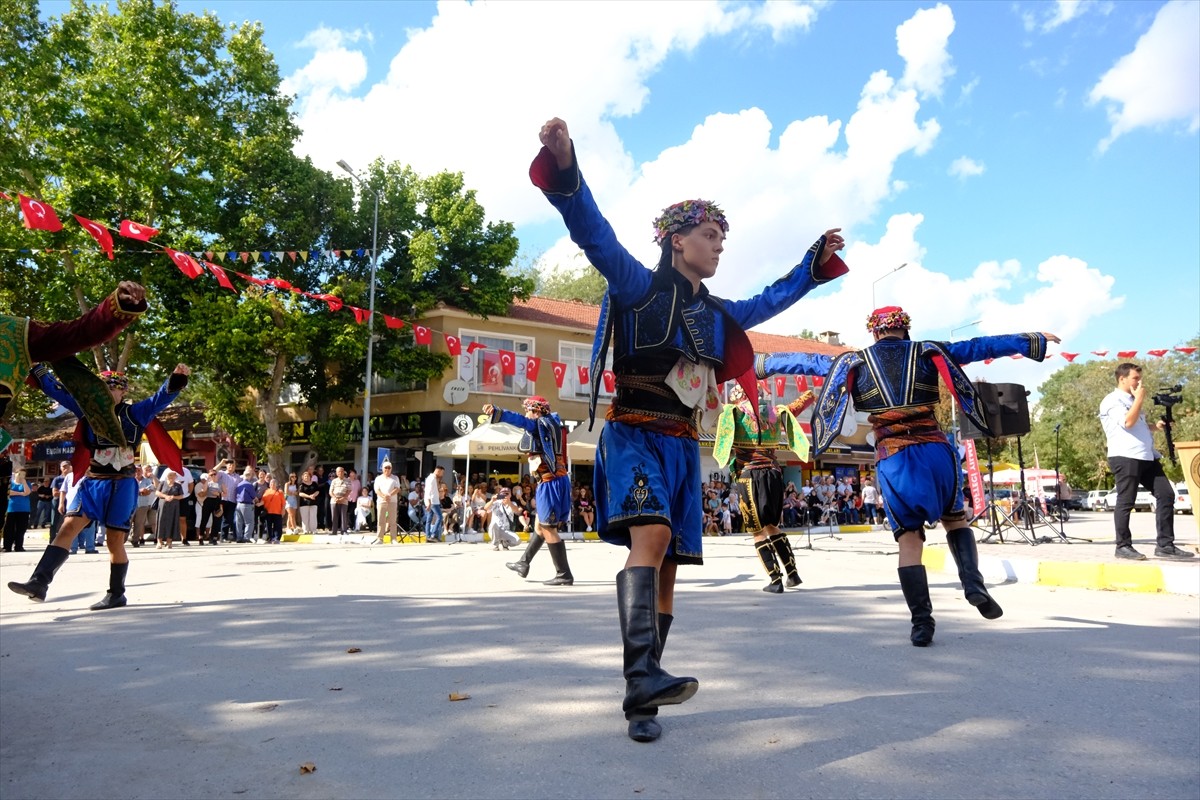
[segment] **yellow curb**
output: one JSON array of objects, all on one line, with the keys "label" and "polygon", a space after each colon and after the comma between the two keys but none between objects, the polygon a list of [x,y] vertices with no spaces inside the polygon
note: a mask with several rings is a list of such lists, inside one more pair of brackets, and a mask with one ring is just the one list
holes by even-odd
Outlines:
[{"label": "yellow curb", "polygon": [[947,550],[935,548],[924,548],[922,555],[922,563],[926,566],[927,570],[936,571],[943,571],[946,561]]},{"label": "yellow curb", "polygon": [[1152,593],[1165,592],[1165,582],[1161,569],[1154,565],[1110,564],[1084,564],[1061,562],[1039,562],[1037,583],[1041,585]]}]

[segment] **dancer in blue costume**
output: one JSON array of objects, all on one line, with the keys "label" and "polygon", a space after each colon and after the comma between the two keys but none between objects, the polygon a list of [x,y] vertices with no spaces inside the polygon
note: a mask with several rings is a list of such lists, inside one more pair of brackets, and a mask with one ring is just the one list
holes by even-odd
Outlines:
[{"label": "dancer in blue costume", "polygon": [[100,376],[108,388],[120,438],[117,442],[97,432],[81,407],[44,364],[35,365],[34,374],[45,393],[80,419],[76,434],[78,450],[89,458],[86,476],[60,530],[47,547],[31,578],[25,583],[9,582],[7,588],[36,602],[45,601],[49,585],[68,557],[67,547],[81,529],[93,521],[107,526],[105,541],[110,553],[109,589],[104,598],[89,607],[92,611],[124,607],[127,602],[124,592],[129,563],[125,542],[136,507],[138,483],[135,473],[136,450],[145,432],[161,461],[172,465],[177,474],[182,468],[179,451],[156,420],[157,415],[171,403],[188,383],[189,367],[180,363],[157,392],[149,398],[131,404],[125,399],[129,386],[128,376],[119,372],[104,372]]},{"label": "dancer in blue costume", "polygon": [[[839,434],[852,401],[855,410],[867,412],[874,432],[879,486],[899,550],[899,579],[912,619],[911,643],[922,648],[932,643],[935,625],[922,553],[925,539],[924,523],[942,522],[967,600],[988,620],[1002,616],[1002,608],[988,593],[979,570],[977,548],[964,511],[959,461],[934,417],[940,375],[965,415],[984,432],[990,432],[976,400],[975,389],[959,365],[990,358],[1018,355],[1038,361],[1045,359],[1047,342],[1060,340],[1050,333],[1026,333],[981,337],[961,342],[910,341],[911,317],[897,306],[875,309],[866,323],[876,342],[863,350],[846,353],[833,360],[814,411],[813,428],[815,457],[827,450]],[[805,373],[813,368],[811,353],[767,355],[756,367],[759,375]]]},{"label": "dancer in blue costume", "polygon": [[779,314],[817,286],[848,271],[836,252],[845,245],[838,229],[829,230],[807,251],[802,262],[755,297],[737,302],[710,296],[702,281],[715,275],[729,226],[720,208],[705,200],[687,200],[667,208],[655,222],[654,240],[662,250],[657,269],[648,269],[628,254],[601,213],[580,173],[566,124],[558,118],[548,121],[539,132],[543,147],[530,168],[530,177],[562,215],[571,237],[608,281],[591,361],[591,421],[611,339],[614,346],[613,365],[617,390],[598,444],[595,469],[597,529],[602,539],[631,549],[624,568],[616,577],[626,683],[624,710],[631,739],[651,742],[661,734],[656,707],[685,702],[699,689],[696,678],[671,676],[660,665],[661,652],[674,615],[673,599],[677,565],[702,563],[698,427],[712,425],[721,410],[719,384],[733,378],[752,389],[753,350],[744,331]]},{"label": "dancer in blue costume", "polygon": [[573,586],[573,577],[568,562],[565,545],[558,533],[559,525],[569,520],[571,509],[571,482],[567,470],[565,429],[558,414],[552,412],[549,402],[542,396],[531,396],[523,402],[524,416],[487,404],[482,409],[492,423],[505,422],[523,430],[524,434],[518,446],[520,452],[527,454],[530,470],[538,482],[536,492],[537,530],[530,535],[528,545],[521,559],[505,565],[523,578],[527,576],[532,558],[545,541],[556,570],[556,576],[543,584]]}]

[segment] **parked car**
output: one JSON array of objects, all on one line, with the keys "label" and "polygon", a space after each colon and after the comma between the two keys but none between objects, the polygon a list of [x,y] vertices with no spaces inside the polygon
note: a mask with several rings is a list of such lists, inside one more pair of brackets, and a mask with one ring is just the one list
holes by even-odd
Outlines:
[{"label": "parked car", "polygon": [[1104,503],[1104,499],[1112,490],[1093,490],[1088,492],[1084,501],[1084,509],[1093,511],[1100,510],[1108,510]]},{"label": "parked car", "polygon": [[1085,505],[1089,492],[1079,489],[1073,489],[1071,496],[1064,501],[1064,505],[1071,510],[1085,510]]},{"label": "parked car", "polygon": [[[1175,514],[1192,514],[1192,506],[1188,489],[1186,483],[1181,482],[1172,486],[1174,494],[1174,501],[1173,506]],[[1156,504],[1152,498],[1151,510],[1155,510]]]},{"label": "parked car", "polygon": [[[1154,499],[1152,493],[1144,489],[1139,489],[1135,497],[1133,511],[1153,511],[1155,506]],[[1104,510],[1110,511],[1114,510],[1117,502],[1117,492],[1114,490],[1106,494],[1102,501]]]}]

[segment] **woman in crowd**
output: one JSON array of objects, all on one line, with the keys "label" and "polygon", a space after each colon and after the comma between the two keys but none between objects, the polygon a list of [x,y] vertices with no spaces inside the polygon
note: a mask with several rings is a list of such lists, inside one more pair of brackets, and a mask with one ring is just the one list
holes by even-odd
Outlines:
[{"label": "woman in crowd", "polygon": [[[366,487],[362,487],[356,502],[355,527],[356,531],[366,531],[370,530],[370,517],[373,503],[369,491]],[[293,474],[292,479],[296,478]]]},{"label": "woman in crowd", "polygon": [[296,473],[292,472],[289,476],[284,488],[286,520],[285,524],[286,532],[290,534],[298,532],[300,527],[299,516],[299,486]]},{"label": "woman in crowd", "polygon": [[156,493],[159,500],[159,510],[158,525],[156,534],[157,542],[156,549],[171,548],[174,538],[181,533],[180,522],[181,502],[184,496],[183,485],[176,480],[176,473],[168,467],[162,475],[162,481]]},{"label": "woman in crowd", "polygon": [[277,544],[281,542],[283,532],[282,527],[283,511],[286,501],[284,492],[280,490],[276,479],[271,477],[268,488],[263,494],[261,507],[266,517],[266,536],[268,544]]},{"label": "woman in crowd", "polygon": [[13,472],[9,487],[7,509],[3,530],[3,552],[24,552],[24,537],[27,530],[30,516],[30,502],[31,488],[25,479],[26,471],[19,469]]},{"label": "woman in crowd", "polygon": [[206,539],[216,546],[219,542],[222,516],[223,512],[221,485],[214,475],[208,475],[206,480],[202,480],[203,488],[203,496],[199,493],[201,484],[197,484],[197,497],[201,502],[201,519],[198,530],[198,540],[202,546]]},{"label": "woman in crowd", "polygon": [[314,534],[317,529],[317,507],[319,495],[319,487],[313,476],[311,469],[305,469],[298,485],[298,497],[299,513],[304,533]]},{"label": "woman in crowd", "polygon": [[591,487],[585,485],[580,488],[579,505],[579,514],[582,519],[585,531],[595,531],[595,502]]},{"label": "woman in crowd", "polygon": [[487,526],[487,510],[488,496],[486,491],[487,483],[479,483],[472,492],[468,506],[466,526],[472,532],[484,533]]}]

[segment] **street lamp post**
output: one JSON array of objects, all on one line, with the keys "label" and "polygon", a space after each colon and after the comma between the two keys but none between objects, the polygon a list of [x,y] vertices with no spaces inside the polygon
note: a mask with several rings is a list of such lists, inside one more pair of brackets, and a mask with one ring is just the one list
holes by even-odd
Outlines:
[{"label": "street lamp post", "polygon": [[[957,421],[956,409],[957,403],[952,400],[951,404],[952,416],[952,434],[954,438],[954,444],[956,448],[959,440],[959,429]],[[955,332],[961,330],[978,325],[983,321],[980,319],[951,329],[949,338],[953,341]]]},{"label": "street lamp post", "polygon": [[[370,441],[370,421],[373,374],[373,353],[375,309],[375,293],[377,266],[378,219],[380,200],[380,192],[374,191],[375,196],[372,252],[369,295],[368,324],[368,344],[363,406],[363,427],[362,449],[360,461],[360,482],[366,487],[368,479],[368,465]],[[355,182],[365,191],[371,191],[345,160],[338,160],[337,165],[350,175]]]},{"label": "street lamp post", "polygon": [[878,282],[907,266],[907,262],[904,262],[877,279],[872,284],[872,310],[878,307],[875,301],[875,287]]}]

